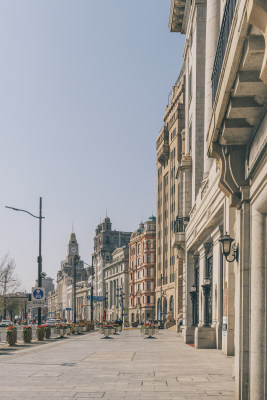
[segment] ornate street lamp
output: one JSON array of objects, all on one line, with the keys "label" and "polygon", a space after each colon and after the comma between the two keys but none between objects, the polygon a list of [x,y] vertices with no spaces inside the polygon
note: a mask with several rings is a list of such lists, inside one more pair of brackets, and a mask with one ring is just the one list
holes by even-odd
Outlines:
[{"label": "ornate street lamp", "polygon": [[[226,231],[226,233],[220,240],[219,238],[219,242],[221,242],[222,246],[222,250],[223,254],[228,262],[234,262],[235,260],[238,261],[238,247],[231,244],[236,241],[228,235]],[[233,259],[230,259],[229,261],[228,257],[231,252],[232,252]]]}]

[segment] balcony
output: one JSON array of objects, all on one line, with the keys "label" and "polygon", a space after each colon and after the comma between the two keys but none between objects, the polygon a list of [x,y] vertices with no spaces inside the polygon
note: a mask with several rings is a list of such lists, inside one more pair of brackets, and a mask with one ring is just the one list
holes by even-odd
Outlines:
[{"label": "balcony", "polygon": [[[250,175],[262,156],[265,138],[259,127],[266,111],[267,103],[267,44],[264,39],[264,35],[267,30],[267,3],[254,0],[243,1],[227,0],[225,6],[217,47],[212,75],[213,103],[213,109],[207,137],[208,151],[209,156],[217,159],[220,169],[220,185],[229,198],[231,206],[237,206],[243,197],[243,188],[249,185]],[[254,158],[251,154],[258,154]]]},{"label": "balcony", "polygon": [[189,6],[189,1],[185,0],[171,0],[170,14],[169,17],[169,28],[171,32],[176,32],[185,33],[186,28],[185,23],[185,18],[187,14]]},{"label": "balcony", "polygon": [[185,232],[174,232],[171,241],[171,247],[176,249],[178,257],[184,259],[185,257]]},{"label": "balcony", "polygon": [[157,156],[157,160],[161,163],[162,163],[168,160],[169,156],[169,134],[168,130],[166,126],[164,126],[161,130],[158,136],[157,143],[156,141]]},{"label": "balcony", "polygon": [[236,5],[236,0],[227,0],[225,7],[220,31],[214,63],[212,77],[212,98],[214,103],[214,101],[217,89],[222,66],[228,40],[231,26]]}]

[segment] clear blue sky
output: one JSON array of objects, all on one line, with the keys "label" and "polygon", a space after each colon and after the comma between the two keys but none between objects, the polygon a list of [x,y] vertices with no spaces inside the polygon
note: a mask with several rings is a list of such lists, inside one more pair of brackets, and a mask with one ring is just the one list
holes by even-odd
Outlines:
[{"label": "clear blue sky", "polygon": [[156,156],[155,141],[162,124],[162,119],[170,90],[178,75],[182,64],[184,37],[176,33],[170,33],[168,27],[170,0],[37,0],[2,0],[0,4],[0,37],[1,59],[0,69],[1,147],[0,167],[1,179],[0,214],[0,257],[9,252],[16,262],[18,275],[22,279],[24,288],[31,289],[37,276],[38,234],[38,221],[28,215],[4,209],[5,205],[23,208],[38,214],[39,196],[43,196],[43,212],[46,218],[43,224],[43,270],[55,279],[61,260],[66,257],[67,245],[73,224],[80,247],[80,255],[86,262],[90,262],[95,227],[106,214],[106,208],[114,229],[129,231],[136,229],[141,219],[146,220],[156,208]]}]

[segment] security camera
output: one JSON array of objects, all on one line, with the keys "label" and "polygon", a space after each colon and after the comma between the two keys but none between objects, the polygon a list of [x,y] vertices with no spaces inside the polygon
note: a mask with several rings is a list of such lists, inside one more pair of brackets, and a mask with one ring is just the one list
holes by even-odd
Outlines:
[{"label": "security camera", "polygon": [[44,278],[47,276],[47,273],[43,272],[41,272],[40,275],[43,279]]}]

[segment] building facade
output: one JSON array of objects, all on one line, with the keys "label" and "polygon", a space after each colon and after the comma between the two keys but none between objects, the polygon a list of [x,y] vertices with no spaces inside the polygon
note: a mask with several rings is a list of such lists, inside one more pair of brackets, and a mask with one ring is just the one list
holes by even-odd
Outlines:
[{"label": "building facade", "polygon": [[[235,0],[198,0],[188,1],[172,0],[169,25],[171,31],[186,34],[184,54],[186,79],[185,102],[185,149],[191,160],[190,174],[191,184],[189,221],[184,232],[173,232],[173,246],[183,258],[184,291],[183,306],[184,339],[186,343],[194,343],[196,348],[217,348],[227,355],[235,355],[235,363],[236,399],[258,400],[267,398],[266,375],[266,345],[267,341],[266,326],[267,315],[266,306],[266,222],[267,186],[266,182],[267,136],[267,63],[266,58],[267,2],[258,0],[239,1]],[[228,256],[223,255],[221,243],[227,233],[234,239],[234,246]]]},{"label": "building facade", "polygon": [[[127,246],[130,240],[131,232],[124,232],[112,230],[112,225],[110,220],[107,216],[103,221],[103,222],[98,225],[96,229],[96,233],[94,239],[94,252],[92,256],[92,260],[94,268],[94,295],[98,296],[105,297],[104,276],[103,271],[106,265],[112,261],[112,254],[116,248],[119,248],[123,246]],[[95,303],[94,308],[94,318],[99,321],[105,318],[104,311],[104,301]]]},{"label": "building facade", "polygon": [[185,221],[189,214],[189,209],[188,204],[182,204],[180,200],[184,191],[186,196],[189,190],[188,182],[188,178],[184,177],[185,171],[179,178],[179,187],[177,184],[177,177],[178,167],[186,171],[191,160],[182,160],[183,155],[185,118],[184,114],[185,100],[184,93],[185,89],[184,66],[171,92],[170,103],[166,108],[164,116],[164,125],[159,134],[156,142],[157,152],[157,237],[156,284],[156,311],[158,320],[165,319],[169,313],[177,320],[179,315],[182,311],[182,271],[183,267],[182,260],[172,245],[173,233],[179,221]]},{"label": "building facade", "polygon": [[129,273],[128,269],[129,263],[129,250],[128,246],[124,246],[116,249],[112,254],[112,258],[111,262],[105,265],[103,269],[104,283],[104,294],[106,319],[110,321],[121,320],[124,326],[129,326]]},{"label": "building facade", "polygon": [[[73,288],[74,280],[74,258],[76,255],[79,256],[79,248],[75,233],[72,233],[68,244],[68,248],[66,260],[61,262],[61,268],[57,274],[56,301],[56,318],[65,319],[69,321],[73,320],[74,316],[73,314],[74,294]],[[88,271],[84,268],[84,264],[81,259],[76,266],[76,283],[88,280]],[[52,310],[48,310],[48,312],[52,312]]]},{"label": "building facade", "polygon": [[129,246],[129,313],[130,323],[155,319],[155,283],[156,273],[155,269],[156,265],[156,218],[152,215],[145,224],[141,223],[138,230],[137,230],[132,234]]}]

